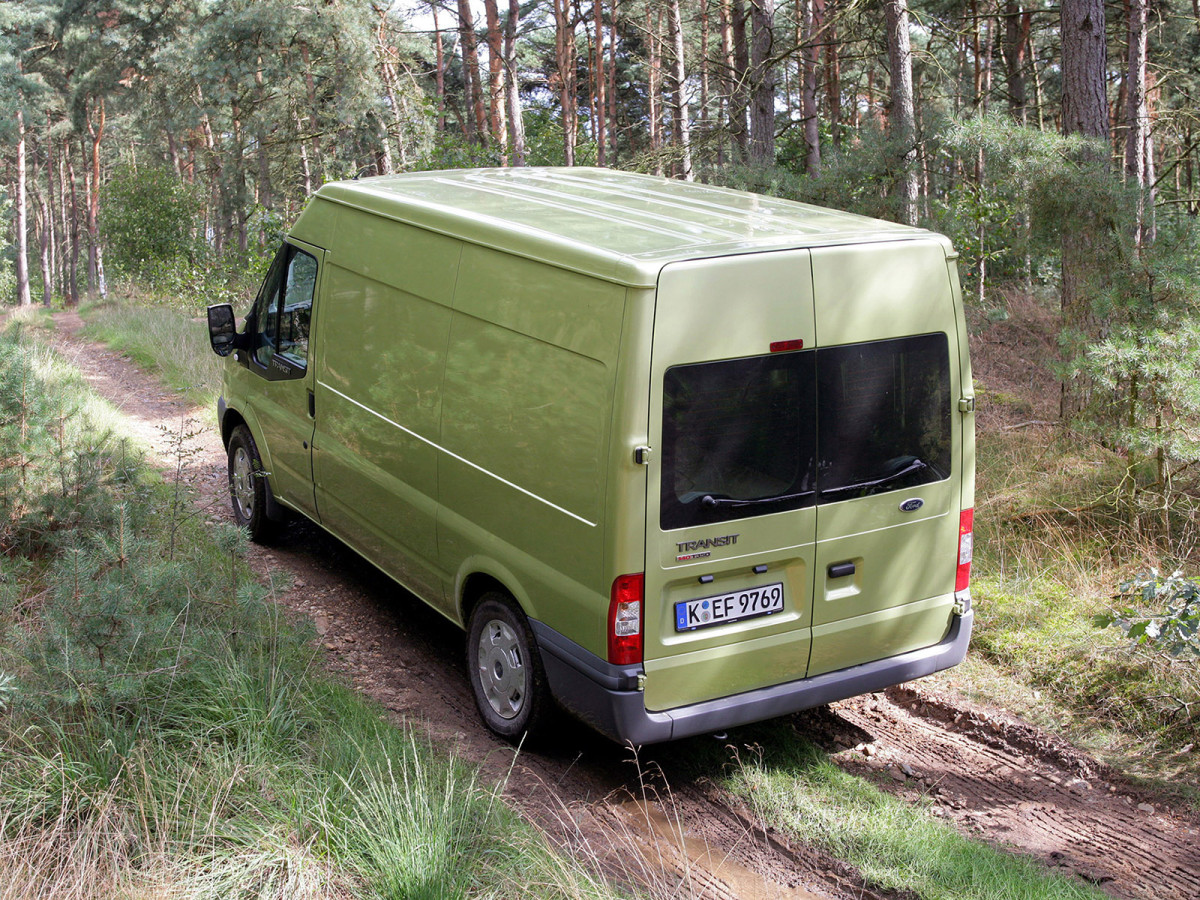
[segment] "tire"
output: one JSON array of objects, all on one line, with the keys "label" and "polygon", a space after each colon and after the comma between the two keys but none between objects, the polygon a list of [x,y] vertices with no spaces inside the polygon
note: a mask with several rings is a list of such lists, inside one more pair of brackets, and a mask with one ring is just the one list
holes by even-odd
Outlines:
[{"label": "tire", "polygon": [[467,646],[468,675],[480,714],[488,728],[498,735],[514,743],[525,737],[530,741],[537,741],[549,716],[552,704],[540,655],[527,620],[510,596],[500,592],[489,592],[483,596],[472,612],[469,623]]},{"label": "tire", "polygon": [[234,517],[238,525],[247,529],[252,540],[258,543],[268,543],[277,534],[278,525],[267,516],[267,504],[269,488],[265,471],[256,444],[250,431],[245,425],[239,425],[233,431],[228,446],[228,467],[230,494]]}]

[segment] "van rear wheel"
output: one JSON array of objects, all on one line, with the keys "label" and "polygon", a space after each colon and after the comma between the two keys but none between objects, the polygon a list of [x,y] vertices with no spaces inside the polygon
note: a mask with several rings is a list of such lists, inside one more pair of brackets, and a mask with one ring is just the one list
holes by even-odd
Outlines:
[{"label": "van rear wheel", "polygon": [[470,616],[467,645],[468,673],[478,709],[486,725],[495,733],[511,741],[517,741],[524,735],[535,738],[546,719],[549,702],[548,689],[539,651],[527,620],[509,596],[498,591],[484,594]]},{"label": "van rear wheel", "polygon": [[266,514],[268,485],[264,468],[256,444],[250,431],[245,425],[239,425],[233,430],[228,446],[228,468],[231,502],[236,523],[249,531],[251,539],[258,543],[267,543],[277,532],[276,524]]}]

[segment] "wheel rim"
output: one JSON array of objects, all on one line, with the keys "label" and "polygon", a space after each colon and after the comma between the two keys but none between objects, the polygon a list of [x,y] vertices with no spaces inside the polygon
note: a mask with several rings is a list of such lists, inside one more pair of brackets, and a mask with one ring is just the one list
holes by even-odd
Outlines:
[{"label": "wheel rim", "polygon": [[525,685],[526,679],[521,647],[516,634],[507,622],[494,619],[485,624],[479,639],[478,666],[480,683],[488,703],[495,713],[506,720],[512,719],[519,715],[523,707],[526,693]]},{"label": "wheel rim", "polygon": [[240,517],[245,520],[249,520],[253,517],[254,509],[254,496],[253,473],[249,454],[244,447],[239,446],[235,451],[231,476],[233,499]]}]

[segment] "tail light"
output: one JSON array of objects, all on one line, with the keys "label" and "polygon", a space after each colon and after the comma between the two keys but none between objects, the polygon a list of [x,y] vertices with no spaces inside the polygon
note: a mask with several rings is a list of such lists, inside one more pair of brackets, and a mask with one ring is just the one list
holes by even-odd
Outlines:
[{"label": "tail light", "polygon": [[619,576],[613,581],[608,618],[608,661],[615,665],[632,665],[641,663],[643,659],[643,640],[642,631],[644,584],[644,575],[640,573]]},{"label": "tail light", "polygon": [[955,593],[959,594],[969,589],[970,574],[973,551],[973,509],[966,509],[961,512],[958,545],[958,550]]}]

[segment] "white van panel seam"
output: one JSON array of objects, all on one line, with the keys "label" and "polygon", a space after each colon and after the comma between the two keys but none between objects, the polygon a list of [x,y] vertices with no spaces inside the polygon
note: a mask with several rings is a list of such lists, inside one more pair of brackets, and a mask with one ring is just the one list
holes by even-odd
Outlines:
[{"label": "white van panel seam", "polygon": [[443,446],[409,429],[334,388],[323,381],[319,381],[320,386],[412,437],[517,491],[589,527],[596,527],[596,523],[590,521],[548,500],[449,450]]}]

